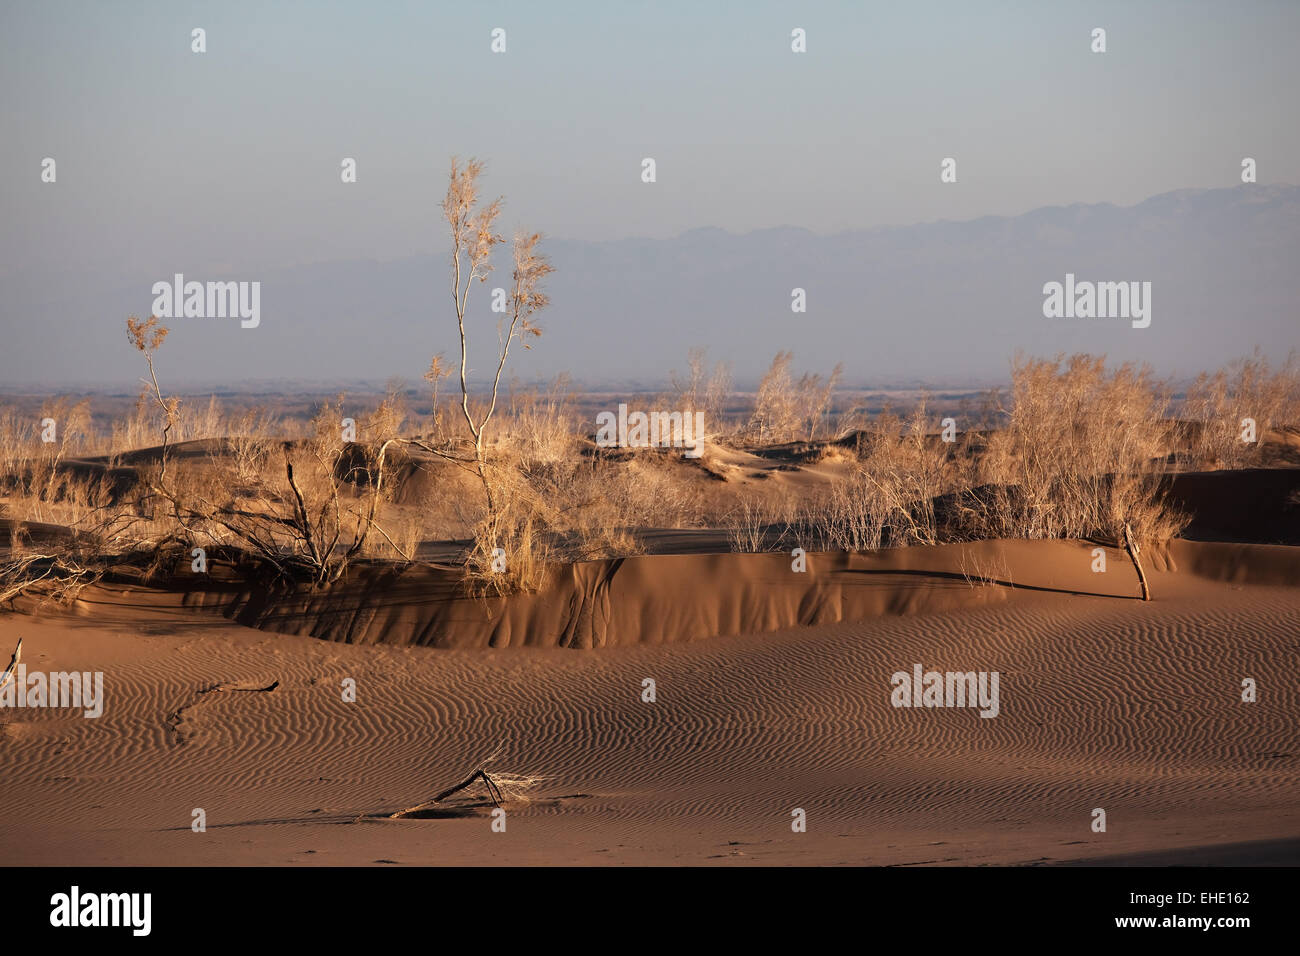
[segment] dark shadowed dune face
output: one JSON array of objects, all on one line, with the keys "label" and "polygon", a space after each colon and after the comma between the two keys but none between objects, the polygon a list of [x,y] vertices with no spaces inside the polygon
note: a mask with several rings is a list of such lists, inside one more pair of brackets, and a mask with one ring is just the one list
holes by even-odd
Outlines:
[{"label": "dark shadowed dune face", "polygon": [[[143,588],[110,580],[81,599],[99,613],[121,618],[144,606],[223,617],[247,626],[347,643],[468,649],[539,647],[583,649],[670,644],[720,637],[957,610],[1045,594],[1106,597],[1122,602],[1138,599],[1138,580],[1122,548],[1101,548],[1112,569],[1103,575],[1092,572],[1096,546],[1090,542],[992,541],[857,554],[838,552],[806,554],[807,571],[792,574],[790,555],[654,555],[554,566],[539,591],[483,599],[469,594],[462,573],[453,567],[360,567],[350,579],[321,590],[253,581],[230,574],[198,586],[184,576],[172,578],[169,588]],[[1300,588],[1300,554],[1290,548],[1220,543],[1175,542],[1147,556],[1150,570],[1186,586],[1186,578]]]}]

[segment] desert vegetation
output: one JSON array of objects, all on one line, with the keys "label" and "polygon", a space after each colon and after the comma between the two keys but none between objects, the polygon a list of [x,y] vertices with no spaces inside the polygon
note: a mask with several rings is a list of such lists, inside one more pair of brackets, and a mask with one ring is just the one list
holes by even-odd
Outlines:
[{"label": "desert vegetation", "polygon": [[869,410],[839,394],[845,369],[796,374],[794,353],[780,350],[752,394],[736,392],[728,366],[697,349],[649,406],[704,417],[708,432],[702,455],[687,457],[668,447],[603,447],[565,376],[543,389],[516,386],[506,369],[536,335],[550,268],[536,231],[513,235],[511,279],[492,298],[496,342],[470,308],[472,290],[491,276],[503,201],[480,199],[483,163],[453,161],[441,210],[450,243],[449,277],[458,354],[432,356],[423,393],[395,381],[377,400],[319,399],[307,416],[251,406],[226,411],[216,397],[184,399],[166,386],[166,329],[156,317],[126,319],[127,343],[144,362],[139,396],[128,414],[97,421],[85,396],[51,396],[34,409],[0,405],[0,602],[28,593],[64,598],[113,568],[131,567],[148,579],[215,564],[295,586],[329,587],[361,562],[450,562],[463,568],[467,587],[480,594],[536,590],[559,563],[632,555],[657,545],[667,532],[693,532],[694,547],[752,551],[787,549],[859,551],[999,538],[1091,538],[1126,545],[1131,553],[1181,533],[1189,518],[1169,501],[1171,474],[1293,463],[1300,412],[1300,364],[1294,355],[1278,368],[1257,353],[1178,388],[1146,369],[1087,355],[1014,358],[1008,388],[987,393],[975,408],[937,415],[925,394],[906,408]]},{"label": "desert vegetation", "polygon": [[[1195,380],[1182,395],[1141,367],[1107,367],[1101,356],[1015,359],[1008,389],[987,394],[979,409],[944,423],[922,399],[908,410],[832,420],[839,370],[825,378],[790,375],[790,353],[779,354],[746,413],[726,418],[722,408],[735,401],[722,365],[709,371],[702,351],[690,355],[690,369],[659,402],[708,409],[713,418],[706,452],[692,462],[673,449],[596,447],[567,378],[542,389],[503,388],[501,376],[510,339],[504,337],[490,385],[477,394],[466,379],[457,394],[411,405],[416,392],[398,388],[355,413],[346,395],[320,402],[311,420],[290,426],[262,409],[225,414],[216,399],[190,407],[167,391],[161,366],[166,332],[156,319],[128,321],[128,341],[145,360],[145,392],[129,421],[96,430],[87,400],[61,396],[44,403],[38,420],[0,409],[0,505],[6,536],[1,597],[23,593],[66,594],[117,564],[135,564],[151,575],[183,572],[198,547],[209,559],[320,587],[340,579],[357,562],[453,561],[465,567],[468,584],[500,592],[538,587],[555,563],[638,554],[658,529],[690,530],[734,550],[867,550],[991,538],[1085,538],[1124,544],[1127,529],[1137,547],[1178,535],[1188,519],[1168,502],[1168,477],[1181,471],[1252,467],[1290,452],[1300,417],[1300,380],[1294,360],[1277,369],[1257,355]],[[518,311],[507,315],[512,329],[528,329],[538,270],[532,236],[516,249]],[[1241,440],[1244,418],[1254,418],[1257,441]]]}]

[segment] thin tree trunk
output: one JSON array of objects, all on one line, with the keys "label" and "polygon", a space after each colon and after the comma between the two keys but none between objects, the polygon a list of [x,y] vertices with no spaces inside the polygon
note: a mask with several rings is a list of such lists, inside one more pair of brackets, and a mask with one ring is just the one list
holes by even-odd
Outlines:
[{"label": "thin tree trunk", "polygon": [[1150,601],[1150,593],[1147,580],[1137,555],[1139,549],[1133,539],[1129,524],[1126,522],[1124,526],[1124,535],[1126,549],[1132,561],[1138,576],[1141,588],[1141,600]]}]

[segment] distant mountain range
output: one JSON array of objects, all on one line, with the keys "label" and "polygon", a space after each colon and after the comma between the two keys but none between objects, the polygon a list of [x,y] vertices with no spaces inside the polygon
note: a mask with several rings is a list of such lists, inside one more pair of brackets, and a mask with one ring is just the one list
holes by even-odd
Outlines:
[{"label": "distant mountain range", "polygon": [[[828,371],[842,361],[847,384],[879,386],[1001,380],[1013,353],[1100,352],[1119,360],[1148,360],[1162,372],[1192,373],[1259,348],[1279,358],[1300,345],[1300,186],[1244,185],[1235,188],[1173,191],[1124,208],[1103,204],[1042,208],[1022,215],[880,228],[824,236],[788,226],[739,235],[704,227],[667,240],[544,241],[556,270],[547,287],[553,303],[539,318],[546,334],[511,364],[518,377],[534,381],[566,370],[579,384],[656,387],[684,365],[691,346],[706,346],[711,359],[731,361],[739,385],[754,381],[778,349],[794,350],[796,370]],[[177,259],[175,271],[200,279],[261,281],[261,327],[241,330],[237,319],[176,319],[160,365],[170,379],[221,383],[282,377],[297,380],[419,379],[434,351],[456,352],[446,261],[442,256],[386,261],[331,262],[257,275],[204,275],[201,265]],[[4,297],[6,347],[0,351],[0,378],[9,383],[130,379],[140,372],[122,331],[126,314],[149,312],[152,283],[172,276],[140,276],[103,286],[74,275],[56,288],[19,279]],[[1141,330],[1120,319],[1045,319],[1043,286],[1071,274],[1081,281],[1151,281],[1152,322]],[[507,250],[495,276],[472,292],[472,336],[489,347],[495,339],[489,289],[509,281]],[[476,374],[488,371],[489,351],[481,347],[470,355]],[[794,288],[806,290],[807,312],[790,311]]]}]

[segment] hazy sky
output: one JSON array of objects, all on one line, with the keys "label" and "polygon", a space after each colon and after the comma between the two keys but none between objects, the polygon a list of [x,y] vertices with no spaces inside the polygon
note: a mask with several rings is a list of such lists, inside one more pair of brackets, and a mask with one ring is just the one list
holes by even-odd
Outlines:
[{"label": "hazy sky", "polygon": [[[884,224],[1013,214],[1044,205],[1105,201],[1126,205],[1174,188],[1234,185],[1243,155],[1259,160],[1259,182],[1300,182],[1300,125],[1295,122],[1300,4],[1292,2],[1131,2],[1104,3],[646,2],[76,2],[0,2],[0,281],[26,289],[174,273],[256,279],[259,271],[300,264],[445,252],[437,209],[452,153],[488,159],[487,190],[508,199],[502,226],[526,225],[565,238],[668,237],[703,225],[741,231],[786,224],[825,233]],[[58,316],[14,315],[0,298],[1,322],[62,321]],[[939,161],[957,158],[958,184],[939,184]],[[358,160],[358,183],[340,183],[342,158]],[[1108,53],[1090,53],[1090,31],[1106,28]],[[806,29],[808,53],[791,53],[790,30]],[[43,157],[57,160],[57,184],[39,180]],[[658,182],[640,182],[641,159],[656,159]],[[207,53],[190,52],[193,27],[206,29]],[[489,51],[494,27],[506,29],[507,53]]]}]

